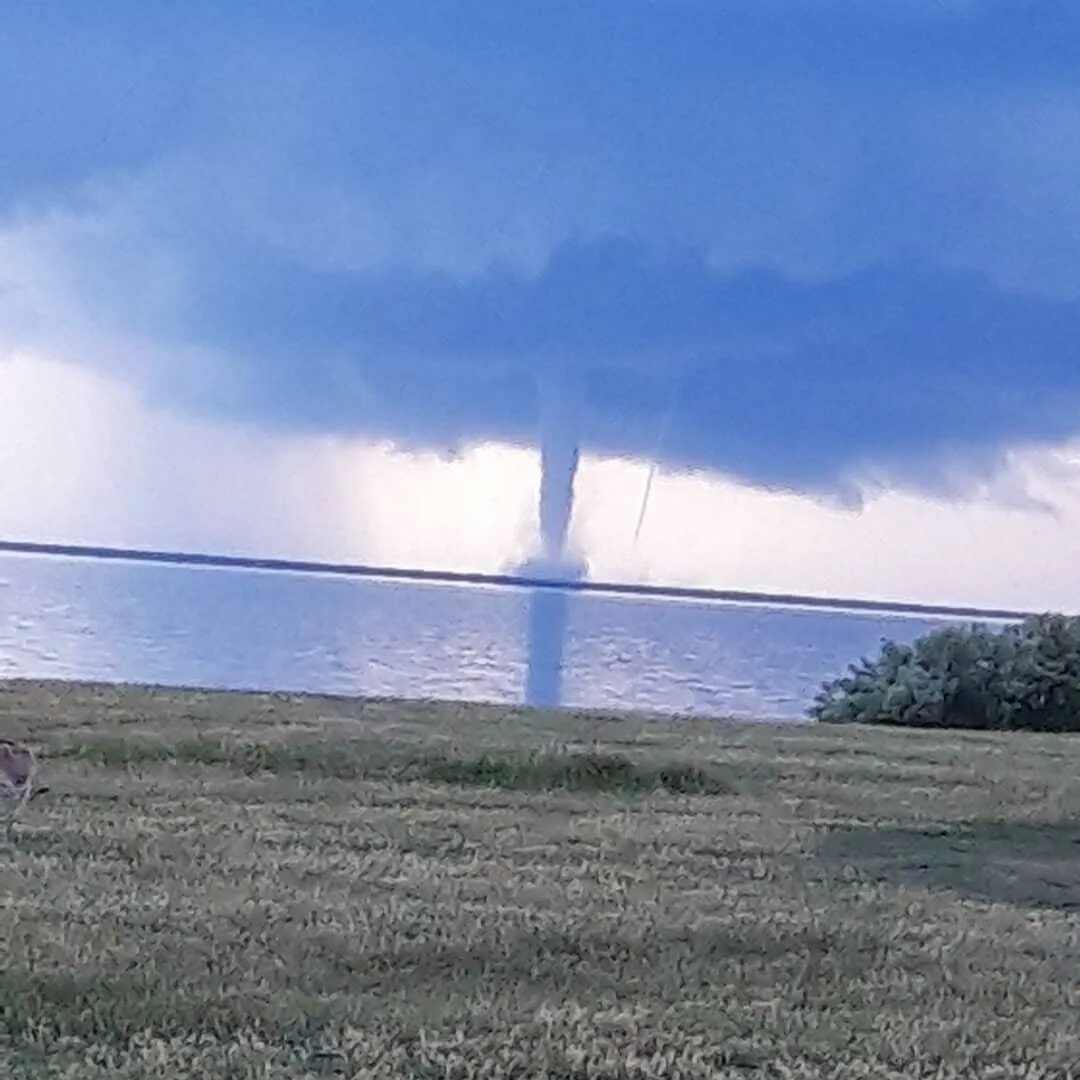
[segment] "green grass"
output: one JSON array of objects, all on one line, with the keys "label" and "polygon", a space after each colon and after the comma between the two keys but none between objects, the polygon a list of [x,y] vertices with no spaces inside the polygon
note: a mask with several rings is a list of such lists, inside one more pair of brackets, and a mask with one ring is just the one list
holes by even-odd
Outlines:
[{"label": "green grass", "polygon": [[181,1077],[701,1077],[1064,1078],[1080,1064],[1080,743],[1066,736],[732,725],[476,706],[37,683],[0,683],[0,735],[32,739],[52,790],[26,811],[12,850],[0,849],[0,1076],[176,1080]]},{"label": "green grass", "polygon": [[50,755],[112,768],[169,762],[208,766],[217,764],[251,777],[259,773],[294,774],[341,779],[425,780],[437,783],[526,791],[554,790],[640,794],[651,791],[693,794],[730,794],[737,790],[735,780],[721,771],[677,760],[647,763],[633,761],[624,754],[593,751],[541,751],[455,756],[446,752],[428,752],[407,745],[349,746],[315,743],[265,743],[226,740],[184,739],[171,743],[160,739],[86,738],[57,747]]},{"label": "green grass", "polygon": [[198,766],[223,766],[250,776],[260,773],[304,773],[341,779],[356,779],[366,776],[390,774],[390,763],[381,755],[378,761],[372,762],[352,747],[338,747],[316,743],[263,743],[232,739],[187,738],[172,742],[162,739],[113,737],[83,738],[58,747],[50,755],[57,759],[67,758],[100,766],[121,768],[170,762]]},{"label": "green grass", "polygon": [[420,764],[419,777],[435,782],[526,791],[553,790],[639,794],[655,791],[674,793],[717,795],[734,793],[735,786],[716,769],[708,770],[694,764],[675,760],[658,763],[634,762],[622,753],[589,752],[484,754],[476,757],[456,758],[444,755],[428,757]]}]

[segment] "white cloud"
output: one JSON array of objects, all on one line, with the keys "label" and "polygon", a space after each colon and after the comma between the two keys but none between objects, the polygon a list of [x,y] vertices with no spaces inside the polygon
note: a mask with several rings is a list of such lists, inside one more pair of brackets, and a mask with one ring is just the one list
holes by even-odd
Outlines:
[{"label": "white cloud", "polygon": [[532,496],[537,481],[535,456],[526,452],[480,446],[454,461],[433,454],[409,455],[358,440],[271,433],[249,425],[190,419],[149,404],[124,384],[73,366],[18,355],[0,365],[0,533],[5,538],[429,566],[451,569],[501,569],[506,558],[527,554],[535,512]]},{"label": "white cloud", "polygon": [[[583,517],[576,538],[589,554],[594,575],[607,579],[633,578],[686,585],[950,604],[1080,611],[1080,568],[1070,554],[1080,527],[1080,446],[1011,453],[1004,478],[1032,494],[1032,501],[1003,500],[996,485],[967,498],[945,501],[897,490],[881,489],[857,513],[835,508],[796,494],[765,491],[704,474],[663,474],[657,479],[639,541],[632,541],[645,473],[644,465],[614,460],[588,463],[580,484]],[[1047,513],[1035,500],[1052,502],[1056,513]]]}]

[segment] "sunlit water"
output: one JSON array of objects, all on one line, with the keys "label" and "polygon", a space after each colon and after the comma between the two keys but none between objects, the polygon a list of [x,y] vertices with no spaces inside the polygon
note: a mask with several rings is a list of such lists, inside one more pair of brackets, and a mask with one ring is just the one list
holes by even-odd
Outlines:
[{"label": "sunlit water", "polygon": [[564,705],[792,720],[802,718],[822,680],[841,673],[858,656],[876,652],[882,636],[907,641],[940,623],[925,618],[531,591],[517,588],[467,587],[241,570],[191,568],[25,556],[0,556],[0,677],[22,676],[506,702],[557,700]]}]

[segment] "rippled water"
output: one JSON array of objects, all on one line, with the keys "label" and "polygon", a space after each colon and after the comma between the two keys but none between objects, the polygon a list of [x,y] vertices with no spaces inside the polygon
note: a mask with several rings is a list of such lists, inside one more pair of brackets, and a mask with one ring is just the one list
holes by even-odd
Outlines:
[{"label": "rippled water", "polygon": [[422,584],[245,570],[209,569],[27,556],[0,556],[0,677],[26,676],[509,702],[558,698],[563,705],[783,719],[801,718],[822,680],[840,673],[859,655],[875,652],[883,636],[907,641],[940,623],[925,618],[547,592],[516,588]]}]

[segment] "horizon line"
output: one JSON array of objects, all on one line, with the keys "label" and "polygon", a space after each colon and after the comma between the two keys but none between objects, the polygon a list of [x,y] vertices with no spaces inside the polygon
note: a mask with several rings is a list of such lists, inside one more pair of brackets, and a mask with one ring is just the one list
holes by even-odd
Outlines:
[{"label": "horizon line", "polygon": [[526,574],[455,571],[267,557],[0,539],[0,553],[149,563],[169,565],[311,574],[448,584],[545,589],[613,595],[830,610],[848,610],[896,614],[1021,621],[1036,612],[962,605],[937,605],[920,602],[766,592],[761,591],[534,576]]}]

